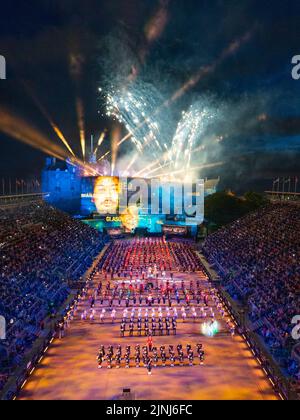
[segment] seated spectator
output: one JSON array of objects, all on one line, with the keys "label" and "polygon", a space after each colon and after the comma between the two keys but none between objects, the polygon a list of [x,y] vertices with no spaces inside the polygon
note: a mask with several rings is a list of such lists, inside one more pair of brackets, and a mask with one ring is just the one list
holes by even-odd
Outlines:
[{"label": "seated spectator", "polygon": [[245,303],[248,307],[250,318],[257,327],[257,331],[264,339],[274,356],[278,358],[283,368],[294,377],[299,377],[299,366],[293,361],[289,360],[290,350],[295,343],[291,336],[292,326],[292,318],[300,312],[300,264],[300,244],[299,240],[300,222],[300,209],[298,204],[279,204],[271,205],[247,216],[209,237],[204,244],[203,251],[210,262],[215,264],[219,272],[223,277],[223,285],[233,298]]},{"label": "seated spectator", "polygon": [[1,252],[0,265],[0,314],[6,319],[7,327],[7,335],[5,341],[0,342],[0,389],[4,386],[8,372],[21,363],[25,354],[43,330],[44,320],[48,315],[55,314],[69,296],[72,283],[78,281],[91,265],[94,259],[100,252],[104,245],[104,238],[99,232],[59,211],[43,203],[34,203],[0,209],[0,248]]}]

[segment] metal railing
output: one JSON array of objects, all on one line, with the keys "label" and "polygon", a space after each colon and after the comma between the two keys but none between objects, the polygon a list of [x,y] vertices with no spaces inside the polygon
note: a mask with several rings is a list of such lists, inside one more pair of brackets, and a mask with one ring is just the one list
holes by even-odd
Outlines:
[{"label": "metal railing", "polygon": [[22,204],[25,203],[27,204],[31,202],[42,201],[43,201],[46,196],[49,194],[47,193],[32,193],[30,194],[10,195],[6,195],[0,196],[0,207],[5,207]]}]

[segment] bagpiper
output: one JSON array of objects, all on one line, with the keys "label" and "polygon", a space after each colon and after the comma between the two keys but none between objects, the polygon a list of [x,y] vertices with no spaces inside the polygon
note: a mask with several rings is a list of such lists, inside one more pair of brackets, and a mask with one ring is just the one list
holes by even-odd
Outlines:
[{"label": "bagpiper", "polygon": [[191,349],[188,355],[189,363],[190,366],[193,366],[194,358],[194,354],[192,350]]},{"label": "bagpiper", "polygon": [[175,356],[174,352],[171,352],[170,355],[170,363],[171,367],[174,367],[175,365]]},{"label": "bagpiper", "polygon": [[148,375],[152,375],[152,359],[150,358],[148,358],[147,365]]},{"label": "bagpiper", "polygon": [[153,349],[153,357],[154,367],[157,367],[159,360],[157,349],[156,347],[154,348]]},{"label": "bagpiper", "polygon": [[163,367],[167,366],[166,365],[167,357],[165,352],[163,351],[161,355],[162,363]]},{"label": "bagpiper", "polygon": [[103,360],[103,356],[100,352],[97,358],[98,362],[98,369],[102,369]]},{"label": "bagpiper", "polygon": [[135,323],[131,322],[129,327],[130,337],[133,337],[134,333],[134,324]]},{"label": "bagpiper", "polygon": [[179,360],[180,366],[183,366],[184,364],[184,354],[182,350],[179,352]]},{"label": "bagpiper", "polygon": [[121,333],[121,337],[124,337],[125,335],[125,330],[126,328],[125,323],[121,323],[120,329]]}]

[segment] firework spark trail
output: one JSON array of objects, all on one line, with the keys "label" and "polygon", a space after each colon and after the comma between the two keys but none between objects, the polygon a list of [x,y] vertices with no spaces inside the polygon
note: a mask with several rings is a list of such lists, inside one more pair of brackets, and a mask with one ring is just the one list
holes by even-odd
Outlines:
[{"label": "firework spark trail", "polygon": [[69,143],[66,139],[62,132],[52,118],[40,101],[29,86],[22,79],[22,84],[27,92],[34,102],[40,111],[49,123],[55,133],[65,146],[74,158],[75,157],[76,157]]},{"label": "firework spark trail", "polygon": [[143,176],[148,177],[161,169],[164,169],[166,167],[171,166],[172,162],[168,162],[162,165],[160,164],[159,166],[152,170],[148,172]]},{"label": "firework spark trail", "polygon": [[174,169],[176,169],[180,166],[183,166],[188,171],[190,167],[194,146],[196,142],[204,133],[210,121],[217,116],[217,112],[212,107],[208,107],[200,101],[189,108],[189,112],[183,112],[182,118],[179,122],[172,144],[170,155],[170,160],[174,162]]},{"label": "firework spark trail", "polygon": [[169,0],[160,0],[159,8],[157,11],[145,27],[145,36],[149,46],[150,45],[159,39],[162,35],[168,23],[169,19],[169,15],[168,8]]},{"label": "firework spark trail", "polygon": [[250,31],[246,32],[242,37],[238,39],[233,41],[227,48],[225,48],[217,60],[213,63],[200,69],[198,73],[193,76],[173,95],[171,99],[166,102],[167,105],[169,105],[169,102],[174,102],[199,83],[203,78],[209,74],[213,73],[220,64],[226,59],[237,52],[241,48],[243,44],[247,43],[251,38],[253,34],[255,27]]},{"label": "firework spark trail", "polygon": [[99,138],[98,143],[95,149],[93,154],[96,156],[98,151],[102,144],[105,139],[106,133],[107,133],[107,129],[105,129],[101,134]]},{"label": "firework spark trail", "polygon": [[[132,167],[136,162],[139,156],[139,153],[136,153],[131,160],[127,167],[125,171],[125,174],[127,174],[130,170]],[[136,176],[139,174],[135,174]]]},{"label": "firework spark trail", "polygon": [[[200,101],[193,106],[191,106],[189,111],[183,113],[183,116],[178,125],[171,147],[162,157],[151,163],[145,168],[136,173],[135,176],[143,176],[147,177],[152,174],[165,167],[173,165],[174,170],[183,165],[188,173],[191,163],[191,159],[194,152],[200,150],[204,150],[206,146],[201,146],[194,150],[193,149],[195,143],[205,131],[209,122],[218,115],[213,106],[209,108],[205,102],[205,105]],[[147,172],[156,165],[158,165],[154,169],[149,172]]]},{"label": "firework spark trail", "polygon": [[191,153],[195,153],[199,151],[203,151],[207,148],[206,147],[205,145],[201,145],[199,146],[191,151],[193,152]]},{"label": "firework spark trail", "polygon": [[[161,113],[162,109],[169,107],[172,103],[176,101],[191,89],[194,87],[206,76],[213,73],[220,64],[226,59],[235,53],[246,43],[250,40],[256,27],[255,25],[253,29],[247,32],[241,37],[233,42],[226,48],[223,51],[220,55],[215,61],[215,62],[202,68],[194,75],[177,91],[173,94],[171,98],[167,100],[159,106],[151,116],[153,117]],[[120,141],[120,145],[126,141],[132,138],[135,134],[135,130],[133,129]],[[138,125],[136,129],[140,130],[147,122],[147,120],[145,117]]]},{"label": "firework spark trail", "polygon": [[[145,168],[144,168],[138,172],[134,174],[136,175],[134,176],[140,176],[149,170],[153,168],[153,166],[157,165],[159,163],[159,159],[155,161],[150,164]],[[138,157],[138,154],[137,155]]]},{"label": "firework spark trail", "polygon": [[80,137],[80,141],[82,152],[83,160],[85,160],[86,152],[86,147],[85,132],[84,115],[84,111],[83,104],[80,98],[78,97],[77,96],[76,103],[76,108],[78,120],[78,125]]},{"label": "firework spark trail", "polygon": [[[120,146],[125,142],[133,136],[131,135],[133,134],[129,133],[119,142],[119,146]],[[142,124],[140,124],[138,128],[142,127]],[[145,124],[145,123],[146,122],[142,123]]]},{"label": "firework spark trail", "polygon": [[118,150],[119,149],[118,145],[121,135],[121,128],[118,124],[118,126],[115,126],[112,132],[111,143],[111,175],[113,176],[115,171],[117,158]]},{"label": "firework spark trail", "polygon": [[218,65],[215,63],[208,66],[206,66],[199,70],[199,72],[189,79],[178,91],[173,94],[172,98],[167,100],[164,104],[163,106],[168,106],[172,103],[179,99],[181,97],[188,91],[197,85],[200,81],[202,79],[209,74],[213,73]]},{"label": "firework spark trail", "polygon": [[[203,136],[210,123],[218,116],[218,112],[210,100],[204,99],[198,101],[193,105],[191,106],[187,112],[183,112],[182,117],[178,124],[177,129],[170,146],[166,143],[162,144],[166,151],[163,155],[161,147],[158,151],[158,159],[153,155],[155,159],[151,164],[136,173],[135,176],[143,176],[148,177],[163,168],[173,166],[174,171],[180,167],[185,168],[186,172],[189,172],[196,142]],[[128,173],[129,168],[136,162],[142,151],[146,150],[152,137],[145,137],[144,142],[134,157],[131,162],[125,173]],[[113,108],[109,108],[109,113],[113,112]],[[121,109],[116,104],[115,109]],[[162,137],[160,132],[158,136]]]},{"label": "firework spark trail", "polygon": [[[185,167],[188,172],[191,164],[193,149],[196,142],[204,132],[210,120],[216,116],[216,112],[213,107],[207,106],[207,102],[199,101],[191,107],[188,111],[183,113],[182,118],[178,124],[177,130],[170,147],[166,142],[157,151],[159,156],[155,161],[150,164],[150,169],[157,164],[157,168],[149,173],[147,173],[147,169],[145,168],[136,174],[148,176],[161,168],[163,164],[167,162],[169,166],[174,165],[174,169],[177,169],[180,165]],[[135,163],[141,152],[148,148],[151,142],[154,138],[150,135],[144,137],[144,142],[141,146],[142,149],[138,148],[138,151],[126,171]],[[116,103],[113,109],[111,105],[108,109],[108,113],[111,114],[116,110],[120,111],[120,107]],[[148,121],[153,121],[151,127],[159,125],[149,118]],[[162,155],[162,147],[166,148],[166,152]],[[162,138],[160,131],[158,130],[158,138]],[[136,118],[134,112],[132,112],[132,119]],[[158,142],[153,146],[158,148]],[[126,101],[125,107],[129,107]],[[149,150],[153,151],[153,147]]]},{"label": "firework spark trail", "polygon": [[69,68],[70,74],[75,85],[76,92],[76,102],[75,107],[76,105],[77,120],[81,147],[83,159],[85,161],[86,154],[85,123],[84,108],[82,100],[79,94],[80,81],[82,74],[82,69],[85,59],[83,55],[79,53],[76,48],[76,51],[72,51],[69,55]]},{"label": "firework spark trail", "polygon": [[45,153],[62,160],[70,157],[65,150],[58,145],[56,145],[38,130],[20,117],[11,113],[11,112],[6,109],[1,107],[0,110],[0,130],[7,135],[33,147],[34,148],[40,150]]},{"label": "firework spark trail", "polygon": [[[169,12],[168,8],[169,0],[160,0],[158,8],[145,26],[144,30],[145,40],[144,44],[140,50],[138,56],[140,61],[140,65],[136,64],[132,67],[131,73],[128,78],[127,82],[134,82],[137,78],[140,72],[140,67],[145,64],[147,56],[148,55],[152,45],[162,36],[169,21]],[[127,87],[128,83],[123,86]]]},{"label": "firework spark trail", "polygon": [[66,147],[72,155],[73,157],[77,157],[76,156],[71,147],[65,138],[63,134],[59,128],[58,127],[53,121],[49,120],[49,122],[51,125],[53,129],[62,142]]},{"label": "firework spark trail", "polygon": [[[219,167],[224,165],[226,163],[224,162],[215,162],[217,163],[213,163],[205,164],[195,167],[190,168],[190,171],[196,171],[204,169],[209,169]],[[155,176],[162,178],[165,177],[171,178],[170,179],[174,178],[174,176],[179,174],[186,173],[186,169],[182,169],[180,170],[174,171],[166,173],[162,173]]]},{"label": "firework spark trail", "polygon": [[146,149],[157,159],[164,149],[162,142],[167,128],[166,121],[159,118],[152,118],[151,115],[154,115],[157,107],[157,103],[161,102],[161,97],[157,90],[152,85],[140,83],[136,83],[131,86],[130,90],[120,91],[113,91],[107,95],[107,116],[116,119],[122,124],[124,124],[129,134],[117,143],[120,147],[127,139],[131,139],[140,154]]},{"label": "firework spark trail", "polygon": [[106,152],[103,156],[99,158],[97,162],[100,162],[104,159],[111,154],[111,151],[107,151],[109,152]]}]

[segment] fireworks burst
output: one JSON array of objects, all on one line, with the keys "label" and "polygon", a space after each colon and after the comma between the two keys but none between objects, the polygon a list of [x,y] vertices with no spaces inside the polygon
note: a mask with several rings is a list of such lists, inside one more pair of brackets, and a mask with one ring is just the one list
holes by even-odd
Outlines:
[{"label": "fireworks burst", "polygon": [[[183,112],[177,126],[167,114],[157,112],[162,99],[151,85],[135,83],[125,90],[113,90],[105,96],[107,116],[117,121],[125,126],[132,142],[136,148],[136,152],[123,172],[127,174],[132,167],[137,165],[143,168],[135,171],[134,175],[143,177],[156,176],[160,169],[168,167],[168,174],[177,174],[179,168],[188,174],[191,169],[192,158],[197,157],[198,164],[204,162],[200,155],[205,148],[202,142],[206,137],[207,130],[218,117],[219,113],[218,109],[212,101],[202,97],[187,110]],[[196,157],[195,151],[199,152]],[[139,165],[141,159],[143,164]],[[122,144],[122,140],[118,145]]]},{"label": "fireworks burst", "polygon": [[[105,101],[106,115],[124,126],[127,132],[117,145],[120,150],[120,159],[116,163],[112,150],[107,152],[104,157],[111,155],[112,163],[119,173],[127,176],[158,177],[162,174],[166,176],[165,167],[170,178],[176,178],[176,174],[184,173],[186,178],[197,176],[202,169],[214,164],[219,165],[222,144],[228,133],[224,134],[224,126],[228,126],[224,116],[226,112],[221,103],[202,96],[195,101],[187,96],[206,76],[213,74],[224,61],[235,54],[250,41],[256,30],[255,26],[227,45],[216,58],[203,65],[180,86],[177,85],[177,80],[172,84],[168,73],[164,81],[153,66],[143,66],[145,55],[136,53],[129,37],[117,31],[108,38],[102,60],[103,75],[102,80],[103,85],[99,90]],[[147,48],[161,36],[170,20],[169,0],[160,0],[157,10],[144,29]],[[122,146],[131,142],[135,149],[133,153],[130,147]]]},{"label": "fireworks burst", "polygon": [[169,148],[163,139],[166,138],[169,127],[166,115],[156,115],[157,105],[163,101],[157,90],[150,84],[139,82],[135,82],[126,91],[116,90],[112,90],[106,97],[106,115],[118,121],[125,126],[130,136],[132,142],[136,147],[139,154],[150,152],[154,158],[158,159]]},{"label": "fireworks burst", "polygon": [[189,170],[191,165],[192,153],[197,141],[200,141],[208,125],[215,117],[215,112],[208,108],[195,105],[190,107],[189,111],[183,112],[182,117],[178,124],[176,132],[172,142],[172,146],[170,151],[169,158],[174,164],[174,170],[176,170],[180,167]]}]

